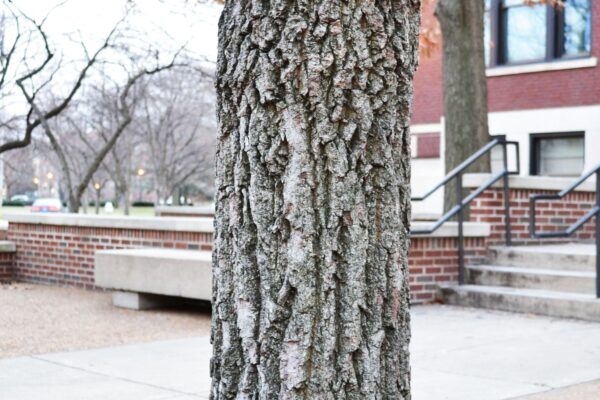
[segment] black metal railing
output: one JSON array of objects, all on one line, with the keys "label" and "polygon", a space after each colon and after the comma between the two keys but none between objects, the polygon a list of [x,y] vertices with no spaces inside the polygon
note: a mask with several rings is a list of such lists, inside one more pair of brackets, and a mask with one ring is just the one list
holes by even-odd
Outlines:
[{"label": "black metal railing", "polygon": [[[571,186],[556,194],[538,194],[530,196],[530,224],[529,228],[531,237],[539,239],[552,238],[566,238],[571,236],[587,222],[594,217],[596,217],[595,237],[596,251],[596,297],[600,299],[600,223],[598,219],[600,216],[600,164],[583,175],[575,182]],[[559,200],[575,190],[579,186],[593,175],[596,175],[595,205],[583,216],[564,231],[556,231],[536,232],[536,202],[540,200]]]},{"label": "black metal railing", "polygon": [[[431,234],[441,227],[445,223],[457,215],[458,229],[459,284],[464,284],[464,215],[463,211],[474,199],[501,179],[503,179],[504,198],[505,202],[506,244],[510,247],[511,241],[510,207],[509,196],[509,175],[520,173],[519,148],[518,142],[508,141],[503,137],[499,137],[492,140],[451,171],[442,181],[424,195],[419,197],[413,197],[411,201],[422,201],[426,199],[453,180],[456,179],[456,204],[436,221],[427,229],[411,230],[411,235],[422,235]],[[497,173],[493,173],[491,177],[479,187],[467,196],[463,198],[463,175],[468,167],[469,167],[482,157],[492,151],[492,149],[499,145],[503,148],[503,156],[502,161],[503,167],[501,171]],[[508,170],[508,154],[507,147],[514,144],[516,151],[516,162],[517,166],[515,171]]]}]

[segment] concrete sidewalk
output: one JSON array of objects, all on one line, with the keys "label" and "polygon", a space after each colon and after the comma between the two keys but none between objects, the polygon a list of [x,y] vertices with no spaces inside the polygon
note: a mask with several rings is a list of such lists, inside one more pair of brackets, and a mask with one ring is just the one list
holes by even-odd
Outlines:
[{"label": "concrete sidewalk", "polygon": [[[509,399],[542,392],[531,400],[567,399],[590,400],[597,397],[599,383],[583,383],[600,378],[600,324],[442,306],[418,306],[413,309],[413,340],[412,344],[413,396],[414,400],[492,400]],[[0,359],[0,399],[5,400],[189,400],[208,399],[210,345],[207,337],[200,337],[75,352]],[[558,392],[552,389],[581,384]]]}]

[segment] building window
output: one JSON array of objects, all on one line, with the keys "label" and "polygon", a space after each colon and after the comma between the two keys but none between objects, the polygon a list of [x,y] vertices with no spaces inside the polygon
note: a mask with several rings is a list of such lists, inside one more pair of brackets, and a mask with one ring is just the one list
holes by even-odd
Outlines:
[{"label": "building window", "polygon": [[[491,149],[490,160],[490,168],[492,173],[496,173],[501,172],[504,168],[504,150],[502,145],[498,145]],[[491,140],[499,138],[506,140],[506,135],[490,135]]]},{"label": "building window", "polygon": [[557,20],[558,27],[559,43],[559,55],[567,57],[585,55],[591,53],[591,6],[589,0],[572,0],[566,2],[564,7],[561,11],[562,17]]},{"label": "building window", "polygon": [[491,49],[493,45],[491,37],[491,17],[490,13],[491,5],[491,0],[485,0],[484,13],[484,40],[485,62],[488,67],[490,63],[490,57]]},{"label": "building window", "polygon": [[569,133],[537,134],[531,135],[531,175],[556,176],[579,176],[583,171],[585,158],[584,157],[584,132],[571,132]]},{"label": "building window", "polygon": [[582,57],[589,56],[591,51],[591,0],[564,0],[561,6],[556,6],[537,0],[483,0],[485,5],[484,36],[486,64],[489,66],[510,65],[539,62],[548,62],[564,58]]}]

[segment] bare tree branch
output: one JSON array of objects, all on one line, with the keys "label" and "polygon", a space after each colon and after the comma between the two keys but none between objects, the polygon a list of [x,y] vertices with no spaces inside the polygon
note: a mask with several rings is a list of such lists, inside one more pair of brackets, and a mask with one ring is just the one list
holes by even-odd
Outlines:
[{"label": "bare tree branch", "polygon": [[[39,87],[35,89],[30,93],[25,86],[25,82],[29,81],[43,71],[54,57],[54,53],[51,51],[48,37],[43,28],[43,22],[39,23],[24,14],[22,14],[25,19],[33,24],[42,39],[46,56],[43,61],[35,68],[16,79],[16,83],[27,102],[30,108],[27,114],[24,134],[22,138],[4,143],[0,146],[0,154],[7,151],[28,146],[31,142],[33,132],[37,127],[41,125],[43,120],[49,120],[61,114],[68,106],[81,87],[90,69],[97,61],[102,52],[110,47],[112,38],[116,33],[120,24],[124,21],[125,17],[118,21],[105,39],[104,42],[88,60],[85,65],[80,71],[75,82],[66,97],[55,106],[43,113],[38,106],[38,111],[34,112],[35,103],[36,97],[40,91],[49,81],[47,81]],[[34,114],[38,117],[33,120],[31,118]]]}]

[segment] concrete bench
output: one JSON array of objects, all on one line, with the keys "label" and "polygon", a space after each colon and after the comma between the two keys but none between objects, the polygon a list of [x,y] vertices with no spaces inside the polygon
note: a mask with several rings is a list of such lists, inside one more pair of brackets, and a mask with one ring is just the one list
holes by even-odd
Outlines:
[{"label": "concrete bench", "polygon": [[115,306],[139,310],[158,307],[164,303],[160,296],[168,296],[211,301],[212,297],[212,255],[210,251],[183,250],[176,250],[157,248],[105,250],[95,252],[95,282],[98,287],[115,290],[112,301]]}]

